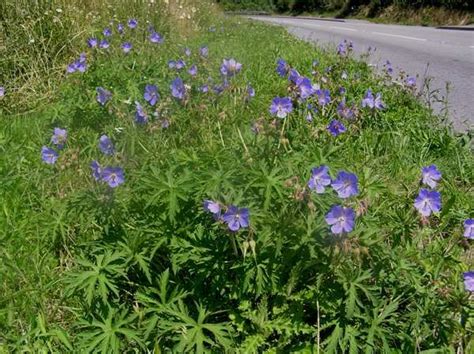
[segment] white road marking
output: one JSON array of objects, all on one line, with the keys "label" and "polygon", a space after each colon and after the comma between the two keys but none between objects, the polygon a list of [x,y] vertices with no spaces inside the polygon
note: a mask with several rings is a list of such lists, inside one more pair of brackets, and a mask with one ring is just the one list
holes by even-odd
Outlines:
[{"label": "white road marking", "polygon": [[334,26],[330,26],[330,28],[343,30],[357,32],[357,30],[350,28],[344,27]]},{"label": "white road marking", "polygon": [[380,32],[371,32],[369,33],[375,34],[384,35],[388,36],[401,38],[413,40],[422,41],[427,41],[427,39],[414,37],[399,35],[386,33]]}]

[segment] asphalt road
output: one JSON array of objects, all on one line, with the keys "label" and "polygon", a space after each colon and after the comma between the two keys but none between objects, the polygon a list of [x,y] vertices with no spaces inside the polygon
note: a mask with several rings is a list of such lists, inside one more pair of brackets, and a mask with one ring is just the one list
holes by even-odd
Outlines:
[{"label": "asphalt road", "polygon": [[[366,53],[369,47],[377,49],[368,59],[370,64],[381,70],[386,60],[390,60],[396,72],[402,70],[411,75],[418,75],[417,84],[419,90],[424,86],[423,82],[430,78],[429,91],[438,90],[438,100],[431,94],[431,105],[436,112],[445,113],[447,108],[448,119],[452,122],[454,129],[458,131],[464,131],[474,128],[474,31],[438,29],[427,27],[376,24],[357,20],[345,20],[345,22],[335,22],[323,20],[271,17],[267,16],[250,16],[250,18],[284,26],[288,28],[289,32],[300,38],[326,46],[334,46],[345,39],[353,41],[355,54],[360,55]],[[448,105],[439,101],[440,97],[447,98]],[[449,83],[448,91],[445,83]]]}]

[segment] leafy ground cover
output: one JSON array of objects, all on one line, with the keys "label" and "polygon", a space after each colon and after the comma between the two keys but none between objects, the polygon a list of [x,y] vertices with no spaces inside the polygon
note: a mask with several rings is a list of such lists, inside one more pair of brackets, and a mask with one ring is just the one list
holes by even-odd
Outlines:
[{"label": "leafy ground cover", "polygon": [[[51,102],[22,115],[7,115],[8,107],[3,106],[0,165],[0,253],[0,349],[4,351],[89,351],[258,352],[396,352],[472,350],[472,262],[473,158],[468,135],[455,136],[415,100],[411,87],[413,78],[399,78],[374,76],[367,64],[350,59],[351,43],[343,43],[333,51],[323,51],[291,37],[280,28],[216,17],[202,22],[184,37],[163,18],[148,22],[137,16],[137,25],[126,16],[115,18],[110,26],[108,18],[86,37],[98,39],[82,43],[70,61],[61,68],[66,73]],[[0,106],[12,101],[6,89]]]}]

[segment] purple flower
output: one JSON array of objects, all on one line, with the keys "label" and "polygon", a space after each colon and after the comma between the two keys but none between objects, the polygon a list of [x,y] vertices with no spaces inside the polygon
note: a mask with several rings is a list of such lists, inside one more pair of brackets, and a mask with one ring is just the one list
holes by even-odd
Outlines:
[{"label": "purple flower", "polygon": [[439,212],[441,208],[441,197],[440,193],[436,191],[432,191],[425,189],[421,189],[414,203],[415,208],[419,211],[421,215],[426,217],[430,216],[432,212]]},{"label": "purple flower", "polygon": [[97,87],[96,89],[97,93],[96,100],[103,106],[111,99],[112,95],[113,94],[109,91],[101,87]]},{"label": "purple flower", "polygon": [[168,67],[171,69],[176,67],[176,61],[174,60],[169,60],[168,63]]},{"label": "purple flower", "polygon": [[162,119],[161,122],[161,126],[163,129],[167,129],[169,127],[170,123],[171,122],[167,119]]},{"label": "purple flower", "polygon": [[99,39],[95,38],[92,37],[87,40],[87,44],[89,48],[94,48],[98,46],[98,40]]},{"label": "purple flower", "polygon": [[334,205],[330,210],[325,217],[327,224],[331,226],[331,230],[333,234],[341,234],[350,232],[354,229],[355,223],[355,213],[353,209],[349,207],[345,207],[338,205]]},{"label": "purple flower", "polygon": [[384,68],[386,72],[388,75],[392,75],[393,73],[393,68],[391,62],[388,60],[387,60],[384,65]]},{"label": "purple flower", "polygon": [[381,94],[377,93],[375,99],[371,91],[372,90],[368,89],[362,101],[362,106],[363,108],[368,107],[371,109],[383,109],[386,107],[385,106],[381,99]]},{"label": "purple flower", "polygon": [[92,170],[92,174],[95,180],[97,181],[101,179],[102,177],[102,170],[100,164],[95,160],[91,162],[90,166]]},{"label": "purple flower", "polygon": [[191,57],[191,52],[190,48],[187,48],[187,46],[184,50],[184,54],[189,57],[190,55]]},{"label": "purple flower", "polygon": [[343,171],[340,171],[337,176],[337,178],[333,181],[331,186],[337,193],[339,198],[343,198],[343,199],[351,197],[356,195],[359,193],[358,186],[358,179],[355,174]]},{"label": "purple flower", "polygon": [[105,39],[104,39],[100,41],[99,44],[99,48],[104,49],[108,49],[110,45],[108,41]]},{"label": "purple flower", "polygon": [[182,59],[178,59],[175,64],[175,68],[178,70],[179,70],[183,69],[186,65],[186,64]]},{"label": "purple flower", "polygon": [[219,203],[211,200],[205,200],[203,203],[203,207],[206,211],[211,213],[213,214],[215,219],[217,219],[220,217],[221,211],[221,207]]},{"label": "purple flower", "polygon": [[152,106],[156,105],[157,102],[159,98],[158,90],[157,86],[149,84],[148,83],[145,87],[144,94],[144,99]]},{"label": "purple flower", "polygon": [[318,167],[312,168],[311,172],[312,174],[308,182],[308,188],[317,192],[315,193],[321,194],[325,192],[325,186],[331,185],[331,179],[329,175],[329,169],[327,165],[322,165]]},{"label": "purple flower", "polygon": [[279,76],[284,77],[288,76],[288,73],[290,68],[286,61],[285,60],[280,58],[280,59],[277,60],[277,65],[276,72],[277,72]]},{"label": "purple flower", "polygon": [[109,29],[108,27],[103,30],[103,35],[107,37],[111,36],[112,35],[112,31],[110,27]]},{"label": "purple flower", "polygon": [[330,97],[330,91],[326,89],[320,90],[322,89],[315,90],[318,97],[318,101],[319,105],[324,106],[330,103],[331,98]]},{"label": "purple flower", "polygon": [[249,224],[249,208],[239,208],[233,205],[231,205],[222,217],[222,220],[227,223],[228,227],[231,231],[237,231],[241,228],[246,228]]},{"label": "purple flower", "polygon": [[231,58],[232,59],[224,59],[220,69],[221,74],[228,77],[231,77],[240,72],[241,68],[242,68],[242,64],[237,62],[235,59]]},{"label": "purple flower", "polygon": [[471,239],[474,239],[474,219],[466,219],[464,222],[464,237]]},{"label": "purple flower", "polygon": [[405,81],[406,85],[410,87],[412,87],[416,86],[416,78],[412,76],[411,77],[407,77]]},{"label": "purple flower", "polygon": [[184,84],[181,78],[178,77],[173,80],[170,86],[172,96],[180,100],[184,100],[186,93],[186,89]]},{"label": "purple flower", "polygon": [[338,105],[337,110],[337,114],[341,117],[349,120],[353,118],[354,116],[354,110],[347,106],[346,106],[344,98]]},{"label": "purple flower", "polygon": [[467,291],[474,292],[474,271],[467,271],[469,272],[464,272],[463,275],[465,288]]},{"label": "purple flower", "polygon": [[290,69],[289,72],[288,80],[295,84],[296,85],[298,81],[299,81],[301,76],[297,70],[295,69]]},{"label": "purple flower", "polygon": [[312,112],[308,112],[305,118],[307,122],[311,123],[313,121],[313,117],[311,113]]},{"label": "purple flower", "polygon": [[81,72],[85,72],[87,68],[86,55],[85,53],[81,53],[78,59],[76,60],[72,63],[68,65],[67,69],[67,73],[73,73],[77,71]]},{"label": "purple flower", "polygon": [[206,84],[202,85],[199,89],[199,91],[203,92],[201,93],[205,93],[209,92],[209,85]]},{"label": "purple flower", "polygon": [[142,106],[141,106],[139,102],[135,102],[136,106],[135,121],[135,123],[139,124],[143,124],[147,123],[148,119],[148,117]]},{"label": "purple flower", "polygon": [[114,146],[110,138],[106,135],[102,135],[99,139],[99,148],[103,154],[104,153],[106,155],[113,155],[115,151]]},{"label": "purple flower", "polygon": [[293,105],[291,99],[288,97],[275,97],[272,102],[271,106],[270,107],[270,114],[282,119],[287,117],[287,115],[291,113],[293,109]]},{"label": "purple flower", "polygon": [[124,25],[120,23],[117,25],[117,29],[120,35],[121,33],[121,36],[124,32]]},{"label": "purple flower", "polygon": [[149,38],[149,39],[152,43],[161,44],[162,44],[164,40],[162,36],[158,33],[153,31],[150,35]]},{"label": "purple flower", "polygon": [[5,94],[5,88],[2,86],[0,86],[0,97],[3,97]]},{"label": "purple flower", "polygon": [[209,50],[207,46],[201,46],[199,50],[200,56],[204,58],[207,58],[209,54]]},{"label": "purple flower", "polygon": [[125,180],[124,173],[123,169],[119,167],[107,167],[103,169],[101,176],[102,180],[108,184],[111,188],[114,188],[124,183]]},{"label": "purple flower", "polygon": [[300,77],[297,82],[297,86],[299,91],[299,95],[302,100],[306,99],[313,95],[315,92],[315,90],[309,79],[305,77]]},{"label": "purple flower", "polygon": [[337,47],[337,55],[344,56],[344,55],[348,53],[347,52],[345,42],[341,42]]},{"label": "purple flower", "polygon": [[67,133],[66,129],[56,128],[58,127],[54,128],[54,132],[52,137],[51,140],[52,143],[57,146],[57,148],[61,150],[66,142],[67,138]]},{"label": "purple flower", "polygon": [[255,91],[253,87],[249,84],[248,83],[247,88],[246,92],[247,91],[246,99],[248,102],[251,98],[255,97]]},{"label": "purple flower", "polygon": [[197,67],[196,65],[192,65],[188,70],[188,73],[192,76],[196,76],[198,71]]},{"label": "purple flower", "polygon": [[429,165],[431,166],[422,167],[422,183],[425,184],[434,189],[437,185],[437,182],[441,179],[442,175],[440,171],[437,169],[436,165]]},{"label": "purple flower", "polygon": [[132,49],[132,43],[128,42],[124,42],[121,47],[124,53],[129,53]]},{"label": "purple flower", "polygon": [[49,148],[45,146],[43,146],[41,151],[42,155],[42,159],[45,163],[50,164],[55,164],[56,161],[59,155],[58,154],[54,149]]},{"label": "purple flower", "polygon": [[346,132],[346,127],[339,121],[334,119],[334,120],[331,121],[327,127],[327,129],[331,134],[332,135],[336,137],[342,133]]},{"label": "purple flower", "polygon": [[137,27],[138,23],[139,22],[135,19],[129,19],[127,25],[128,23],[128,27],[132,29],[135,29]]}]

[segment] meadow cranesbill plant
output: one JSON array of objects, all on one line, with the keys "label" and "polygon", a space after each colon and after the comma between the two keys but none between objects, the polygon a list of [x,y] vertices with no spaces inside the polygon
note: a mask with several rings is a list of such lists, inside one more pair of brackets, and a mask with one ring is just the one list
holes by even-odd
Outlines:
[{"label": "meadow cranesbill plant", "polygon": [[344,98],[338,105],[336,110],[338,115],[343,118],[349,120],[353,119],[355,114],[354,109],[346,105],[345,100]]},{"label": "meadow cranesbill plant", "polygon": [[282,119],[285,118],[292,112],[293,108],[292,100],[288,97],[275,97],[272,101],[272,102],[269,109],[271,115],[275,116]]},{"label": "meadow cranesbill plant", "polygon": [[178,59],[175,63],[175,67],[178,71],[179,70],[183,69],[186,65],[186,64],[183,59]]},{"label": "meadow cranesbill plant", "polygon": [[192,52],[191,54],[191,49],[187,47],[184,49],[184,54],[189,57],[190,55],[191,57]]},{"label": "meadow cranesbill plant", "polygon": [[137,27],[138,23],[139,22],[135,19],[129,19],[127,23],[129,28],[134,29]]},{"label": "meadow cranesbill plant", "polygon": [[203,205],[204,210],[212,214],[216,220],[220,218],[221,212],[221,207],[219,203],[211,200],[204,200]]},{"label": "meadow cranesbill plant", "polygon": [[325,187],[331,184],[331,178],[329,174],[329,169],[327,165],[322,165],[318,167],[312,168],[311,172],[311,176],[308,182],[308,188],[316,193],[321,194],[325,192]]},{"label": "meadow cranesbill plant", "polygon": [[107,167],[102,170],[101,176],[102,180],[108,184],[111,188],[115,188],[125,182],[124,172],[122,168],[118,167]]},{"label": "meadow cranesbill plant", "polygon": [[150,43],[151,42],[157,44],[162,44],[164,40],[162,36],[158,33],[153,31],[149,36]]},{"label": "meadow cranesbill plant", "polygon": [[434,190],[421,189],[418,195],[415,200],[414,205],[420,214],[425,217],[429,217],[433,213],[438,213],[441,209],[441,197],[440,193]]},{"label": "meadow cranesbill plant", "polygon": [[198,71],[198,69],[196,65],[194,64],[188,69],[188,73],[192,76],[193,76],[193,77],[197,75]]},{"label": "meadow cranesbill plant", "polygon": [[111,28],[108,27],[103,30],[103,35],[107,37],[108,37],[112,36],[112,32]]},{"label": "meadow cranesbill plant", "polygon": [[316,91],[313,86],[309,78],[304,77],[300,77],[297,82],[298,93],[300,98],[304,100],[312,96]]},{"label": "meadow cranesbill plant", "polygon": [[465,289],[470,292],[474,292],[474,271],[467,271],[469,272],[464,272],[463,274]]},{"label": "meadow cranesbill plant", "polygon": [[94,48],[98,46],[99,42],[97,38],[92,37],[88,39],[87,40],[87,44],[89,48]]},{"label": "meadow cranesbill plant", "polygon": [[104,39],[99,42],[99,48],[102,49],[108,49],[110,45],[110,43],[105,39]]},{"label": "meadow cranesbill plant", "polygon": [[362,101],[362,108],[363,108],[367,107],[371,109],[376,109],[380,110],[385,108],[385,105],[381,99],[381,94],[377,93],[375,97],[370,89],[368,89]]},{"label": "meadow cranesbill plant", "polygon": [[228,226],[229,230],[236,232],[241,228],[245,228],[249,226],[249,208],[239,208],[233,205],[230,205],[227,210],[222,217],[222,219]]},{"label": "meadow cranesbill plant", "polygon": [[0,97],[4,97],[5,93],[5,88],[2,86],[0,86]]},{"label": "meadow cranesbill plant", "polygon": [[288,80],[294,84],[295,85],[297,85],[298,81],[299,81],[301,76],[297,70],[292,68],[289,71]]},{"label": "meadow cranesbill plant", "polygon": [[332,233],[337,235],[351,232],[354,228],[355,222],[355,213],[353,209],[349,207],[344,207],[340,205],[334,205],[330,210],[325,217],[327,224],[331,226]]},{"label": "meadow cranesbill plant", "polygon": [[136,107],[135,118],[135,123],[140,124],[146,124],[148,121],[148,116],[147,114],[140,103],[136,101],[135,103]]},{"label": "meadow cranesbill plant", "polygon": [[416,85],[416,78],[412,76],[410,76],[406,78],[405,83],[408,87],[415,87]]},{"label": "meadow cranesbill plant", "polygon": [[132,50],[133,46],[132,43],[128,42],[124,42],[121,46],[122,49],[124,53],[128,53]]},{"label": "meadow cranesbill plant", "polygon": [[93,178],[97,181],[101,180],[102,176],[102,169],[99,163],[95,160],[91,162],[90,166],[92,170],[92,174]]},{"label": "meadow cranesbill plant", "polygon": [[441,172],[437,169],[436,165],[429,165],[431,166],[422,167],[422,183],[432,188],[436,188],[438,182],[441,178],[442,176]]},{"label": "meadow cranesbill plant", "polygon": [[250,101],[251,98],[255,97],[255,91],[253,87],[249,84],[248,83],[246,91],[246,95],[245,99],[247,102]]},{"label": "meadow cranesbill plant", "polygon": [[331,100],[330,95],[330,91],[327,89],[319,89],[315,91],[318,97],[318,102],[320,106],[325,106],[330,103]]},{"label": "meadow cranesbill plant", "polygon": [[280,59],[277,60],[277,64],[276,71],[280,77],[287,77],[289,72],[290,68],[286,61],[285,60],[280,58]]},{"label": "meadow cranesbill plant", "polygon": [[117,30],[120,35],[123,35],[124,33],[124,25],[122,23],[118,23],[117,26]]},{"label": "meadow cranesbill plant", "polygon": [[42,160],[47,164],[55,164],[56,161],[59,155],[58,154],[54,149],[44,146],[43,145],[41,152],[42,156]]},{"label": "meadow cranesbill plant", "polygon": [[99,147],[100,151],[106,155],[112,155],[116,152],[115,151],[113,143],[110,138],[106,135],[102,135],[99,139]]},{"label": "meadow cranesbill plant", "polygon": [[464,237],[471,239],[474,239],[474,219],[466,219],[464,222]]},{"label": "meadow cranesbill plant", "polygon": [[144,95],[144,99],[152,106],[156,105],[156,102],[157,104],[159,98],[158,89],[156,85],[148,84],[145,86]]},{"label": "meadow cranesbill plant", "polygon": [[178,77],[173,80],[170,86],[171,91],[171,95],[175,98],[176,98],[180,100],[184,100],[186,95],[186,89],[184,83],[182,79]]},{"label": "meadow cranesbill plant", "polygon": [[199,50],[199,52],[200,56],[204,58],[208,58],[209,52],[209,48],[206,46],[201,46]]},{"label": "meadow cranesbill plant", "polygon": [[106,89],[105,89],[101,87],[97,87],[96,90],[97,93],[96,98],[97,102],[103,106],[111,99],[112,95],[112,93]]},{"label": "meadow cranesbill plant", "polygon": [[242,64],[237,62],[235,59],[231,58],[232,59],[224,59],[220,69],[221,74],[227,77],[231,77],[240,72],[242,68]]},{"label": "meadow cranesbill plant", "polygon": [[335,180],[331,183],[332,188],[337,192],[339,198],[343,198],[343,199],[351,197],[356,195],[359,193],[358,186],[358,179],[356,175],[352,173],[344,171],[340,171],[337,176]]},{"label": "meadow cranesbill plant", "polygon": [[67,138],[67,130],[56,127],[57,128],[54,128],[53,136],[51,138],[51,142],[60,150],[63,148],[66,142]]},{"label": "meadow cranesbill plant", "polygon": [[346,132],[346,128],[343,124],[343,123],[335,119],[331,121],[327,127],[327,129],[330,133],[332,135],[336,137],[342,133]]},{"label": "meadow cranesbill plant", "polygon": [[84,73],[87,69],[87,61],[85,53],[81,53],[79,58],[72,63],[67,66],[67,73],[73,73],[77,71]]}]

